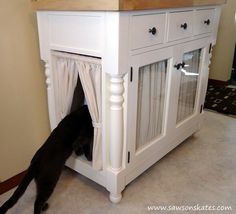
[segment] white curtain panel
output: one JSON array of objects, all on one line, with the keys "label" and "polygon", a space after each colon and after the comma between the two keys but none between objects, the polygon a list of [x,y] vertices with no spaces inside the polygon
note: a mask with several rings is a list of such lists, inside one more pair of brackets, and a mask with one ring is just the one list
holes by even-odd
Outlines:
[{"label": "white curtain panel", "polygon": [[52,52],[52,66],[54,86],[56,110],[56,115],[57,123],[59,123],[66,115],[70,113],[70,110],[72,102],[74,90],[76,86],[77,83],[78,73],[76,66],[76,64],[74,60],[69,58],[65,58],[65,54],[56,52]]},{"label": "white curtain panel", "polygon": [[55,97],[57,118],[58,122],[69,113],[71,106],[75,87],[76,87],[78,75],[79,73],[80,80],[84,91],[85,97],[93,123],[94,129],[93,152],[93,159],[92,164],[94,169],[98,170],[102,170],[102,145],[101,138],[102,140],[101,123],[101,71],[102,73],[101,59],[62,52],[52,51],[52,61]]},{"label": "white curtain panel", "polygon": [[163,61],[149,65],[144,66],[139,69],[138,97],[137,123],[136,148],[137,149],[141,148],[146,144],[150,142],[162,134],[163,122],[163,116],[165,97],[166,83],[166,79],[167,61]]},{"label": "white curtain panel", "polygon": [[97,170],[101,170],[102,168],[102,144],[101,140],[102,140],[101,117],[101,98],[102,94],[101,87],[101,71],[102,73],[101,61],[100,59],[96,59],[90,58],[89,62],[88,59],[86,61],[78,60],[76,62],[79,71],[79,75],[83,89],[84,89],[85,96],[89,110],[90,113],[93,121],[94,130],[93,151],[93,168]]},{"label": "white curtain panel", "polygon": [[[177,117],[177,123],[178,123],[184,120],[190,116],[194,113],[196,95],[198,79],[198,75],[193,76],[191,75],[187,75],[182,72],[181,75],[180,87],[179,96],[178,106]],[[184,54],[183,60],[185,63],[185,68],[184,68],[187,72],[192,73],[198,74],[199,72],[199,66],[201,53],[201,49],[195,51],[187,53]]]}]

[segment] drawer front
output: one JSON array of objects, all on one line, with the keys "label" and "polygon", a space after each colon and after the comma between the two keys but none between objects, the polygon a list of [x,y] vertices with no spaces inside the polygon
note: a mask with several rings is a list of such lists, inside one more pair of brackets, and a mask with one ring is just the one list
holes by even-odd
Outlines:
[{"label": "drawer front", "polygon": [[186,38],[192,36],[193,34],[193,11],[190,11],[186,12],[182,12],[170,13],[169,16],[169,22],[168,37],[168,41],[173,41]]},{"label": "drawer front", "polygon": [[200,10],[196,11],[195,18],[195,24],[194,35],[197,35],[207,33],[211,33],[213,29],[214,18],[214,14],[215,10],[214,9],[211,9],[207,10]]},{"label": "drawer front", "polygon": [[136,49],[150,46],[160,44],[164,42],[165,29],[166,21],[166,14],[150,14],[148,15],[138,15],[132,16],[131,21],[131,36],[130,40],[131,44],[131,49]]}]

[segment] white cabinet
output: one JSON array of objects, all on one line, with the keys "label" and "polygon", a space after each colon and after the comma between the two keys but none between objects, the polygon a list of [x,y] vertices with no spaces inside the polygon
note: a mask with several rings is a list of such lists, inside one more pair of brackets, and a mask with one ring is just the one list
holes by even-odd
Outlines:
[{"label": "white cabinet", "polygon": [[110,193],[110,200],[116,203],[120,201],[122,197],[121,193],[126,185],[200,128],[202,117],[202,110],[207,86],[208,70],[211,54],[211,48],[215,43],[221,8],[219,5],[210,7],[197,7],[160,10],[132,11],[69,12],[41,11],[37,12],[38,20],[41,58],[45,61],[45,69],[48,97],[48,105],[51,125],[52,129],[56,126],[55,105],[55,92],[53,82],[56,70],[52,68],[52,53],[56,51],[93,57],[98,58],[101,63],[102,75],[97,80],[101,85],[101,107],[100,111],[102,116],[100,126],[102,133],[101,141],[96,151],[99,151],[101,166],[101,170],[94,169],[90,163],[81,158],[71,157],[66,165],[105,187]]},{"label": "white cabinet", "polygon": [[179,44],[168,47],[161,50],[156,50],[132,56],[131,61],[131,74],[128,86],[128,127],[132,127],[132,131],[128,132],[129,152],[129,160],[131,168],[139,162],[145,161],[147,157],[154,156],[157,158],[163,156],[161,148],[169,145],[172,137],[181,135],[189,130],[196,129],[198,126],[203,104],[202,97],[202,90],[207,83],[205,77],[208,72],[208,61],[210,42],[206,39],[201,39],[197,41],[193,41],[183,44]]}]

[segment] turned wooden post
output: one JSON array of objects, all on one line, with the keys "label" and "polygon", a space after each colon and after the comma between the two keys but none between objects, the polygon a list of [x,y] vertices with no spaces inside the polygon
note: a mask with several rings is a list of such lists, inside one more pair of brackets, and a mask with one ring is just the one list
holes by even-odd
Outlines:
[{"label": "turned wooden post", "polygon": [[47,62],[49,61],[44,61],[45,63],[45,71],[46,81],[47,91],[48,105],[49,117],[51,130],[53,130],[57,125],[57,123],[55,111],[55,104],[53,88],[52,83],[52,77],[49,63]]},{"label": "turned wooden post", "polygon": [[110,131],[110,162],[112,170],[117,171],[119,171],[122,167],[123,142],[123,104],[124,100],[123,96],[124,90],[123,82],[124,84],[123,75],[112,75],[110,78],[110,126],[111,124]]}]

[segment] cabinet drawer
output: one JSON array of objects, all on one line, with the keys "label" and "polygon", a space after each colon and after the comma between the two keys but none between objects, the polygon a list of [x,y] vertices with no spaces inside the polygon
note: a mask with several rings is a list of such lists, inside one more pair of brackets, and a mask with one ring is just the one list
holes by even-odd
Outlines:
[{"label": "cabinet drawer", "polygon": [[151,14],[147,15],[138,15],[132,16],[131,21],[131,36],[130,40],[131,44],[131,49],[136,49],[150,46],[158,44],[163,43],[164,39],[165,32],[166,18],[166,14]]},{"label": "cabinet drawer", "polygon": [[205,34],[203,33],[208,33],[212,32],[213,28],[214,18],[214,9],[210,9],[208,10],[200,10],[196,11],[195,18],[195,24],[194,35]]},{"label": "cabinet drawer", "polygon": [[168,41],[173,41],[189,37],[193,35],[193,11],[189,11],[187,12],[182,12],[170,13],[169,16],[169,22],[168,37]]}]

